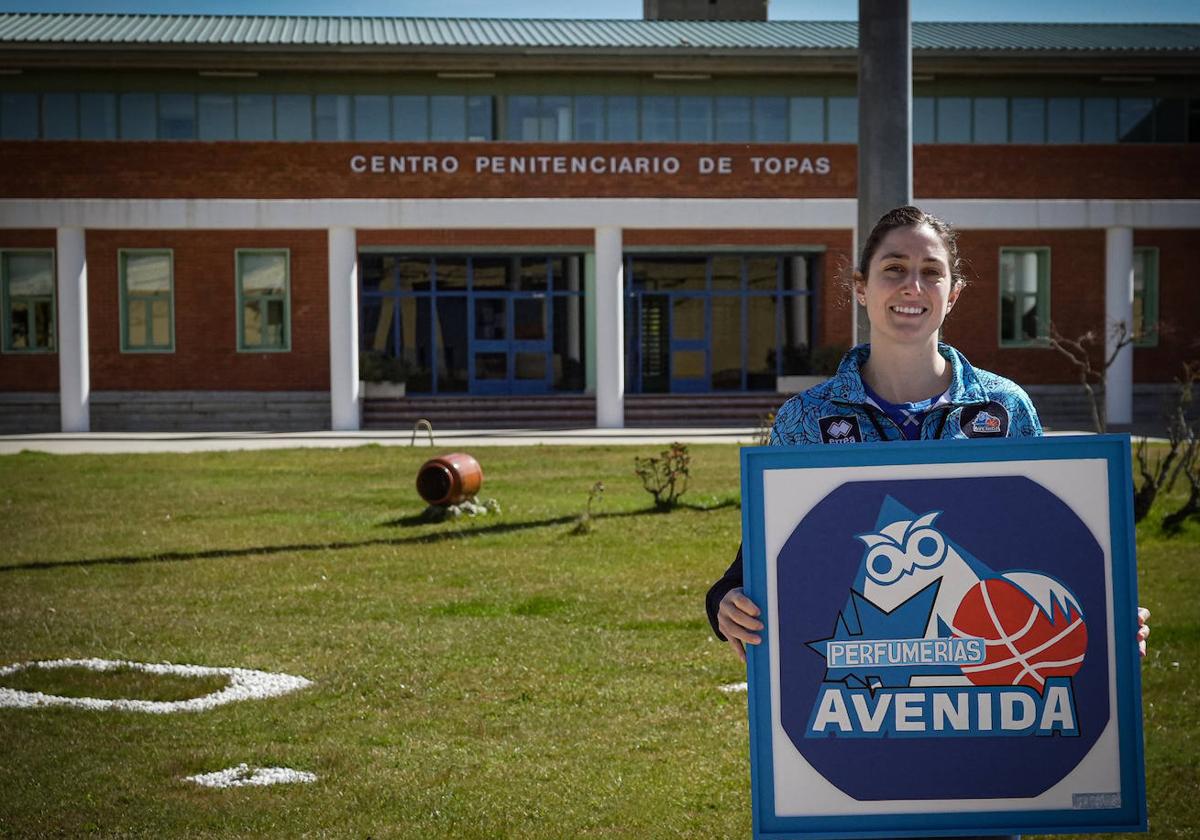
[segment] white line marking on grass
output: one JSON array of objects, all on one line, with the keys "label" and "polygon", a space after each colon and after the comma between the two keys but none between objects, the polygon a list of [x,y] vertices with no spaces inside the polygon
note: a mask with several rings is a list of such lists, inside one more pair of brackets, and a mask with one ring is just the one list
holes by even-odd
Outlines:
[{"label": "white line marking on grass", "polygon": [[719,686],[719,690],[726,693],[746,692],[748,688],[746,682],[738,682],[736,683],[727,684]]},{"label": "white line marking on grass", "polygon": [[251,786],[262,786],[291,783],[308,783],[315,782],[317,777],[314,773],[281,767],[252,768],[242,763],[234,767],[210,773],[189,776],[184,779],[206,787],[217,788],[225,788]]},{"label": "white line marking on grass", "polygon": [[299,676],[233,667],[214,667],[165,663],[148,663],[92,658],[36,661],[0,666],[0,678],[31,668],[50,669],[76,667],[97,671],[109,671],[125,668],[155,674],[169,674],[187,677],[225,676],[229,678],[229,685],[215,692],[199,697],[175,701],[158,701],[59,696],[0,687],[0,707],[22,708],[64,706],[104,711],[135,711],[159,714],[203,711],[238,701],[279,696],[312,685],[311,681]]}]

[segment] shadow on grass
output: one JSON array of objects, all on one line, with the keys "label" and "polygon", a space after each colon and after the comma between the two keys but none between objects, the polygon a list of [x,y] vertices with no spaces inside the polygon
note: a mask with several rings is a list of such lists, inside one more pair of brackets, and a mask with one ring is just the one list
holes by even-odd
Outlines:
[{"label": "shadow on grass", "polygon": [[[522,522],[501,522],[480,527],[462,528],[405,537],[386,537],[354,541],[301,543],[228,549],[214,549],[199,551],[176,551],[134,555],[92,558],[52,562],[44,561],[21,564],[0,565],[0,573],[20,571],[92,566],[179,562],[195,560],[266,556],[295,552],[356,549],[377,546],[393,546],[436,543],[479,536],[501,535],[521,531],[569,524],[578,521],[577,514]],[[644,509],[598,514],[592,518],[598,519],[632,517],[670,513],[653,507]],[[411,527],[418,524],[435,525],[417,515],[381,523],[381,527]],[[692,507],[696,510],[713,510],[730,506],[731,502],[709,507]]]}]

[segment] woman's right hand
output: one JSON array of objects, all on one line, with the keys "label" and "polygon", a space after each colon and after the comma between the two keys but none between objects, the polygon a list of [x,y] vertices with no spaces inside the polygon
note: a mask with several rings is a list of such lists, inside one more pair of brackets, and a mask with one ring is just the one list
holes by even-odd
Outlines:
[{"label": "woman's right hand", "polygon": [[740,586],[729,591],[720,601],[718,611],[718,627],[742,662],[746,662],[745,644],[760,644],[761,638],[756,632],[764,629],[763,623],[756,618],[762,613],[755,603],[746,595]]}]

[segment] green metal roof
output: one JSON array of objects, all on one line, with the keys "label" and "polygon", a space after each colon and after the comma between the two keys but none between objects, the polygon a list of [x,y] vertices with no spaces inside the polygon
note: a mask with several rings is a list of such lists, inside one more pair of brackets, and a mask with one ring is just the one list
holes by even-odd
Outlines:
[{"label": "green metal roof", "polygon": [[[553,49],[662,51],[855,50],[857,43],[857,23],[844,21],[687,21],[337,17],[0,13],[0,44],[45,45],[251,47],[438,49]],[[1124,52],[1200,52],[1200,24],[1080,24],[915,22],[912,28],[914,51],[984,52],[1002,51],[1033,52],[1115,51]]]}]

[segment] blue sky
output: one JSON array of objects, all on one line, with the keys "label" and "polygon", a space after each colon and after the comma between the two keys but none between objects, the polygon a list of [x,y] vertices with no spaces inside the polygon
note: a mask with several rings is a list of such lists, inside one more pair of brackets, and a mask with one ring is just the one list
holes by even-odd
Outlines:
[{"label": "blue sky", "polygon": [[[642,0],[606,0],[589,3],[566,3],[561,0],[141,0],[139,0],[0,0],[0,11],[156,12],[163,13],[354,15],[468,17],[542,17],[641,18]],[[1129,0],[911,0],[915,20],[983,20],[1102,22],[1200,22],[1200,3],[1195,0],[1150,0],[1138,4]],[[857,17],[857,0],[771,0],[770,19],[848,20]]]}]

